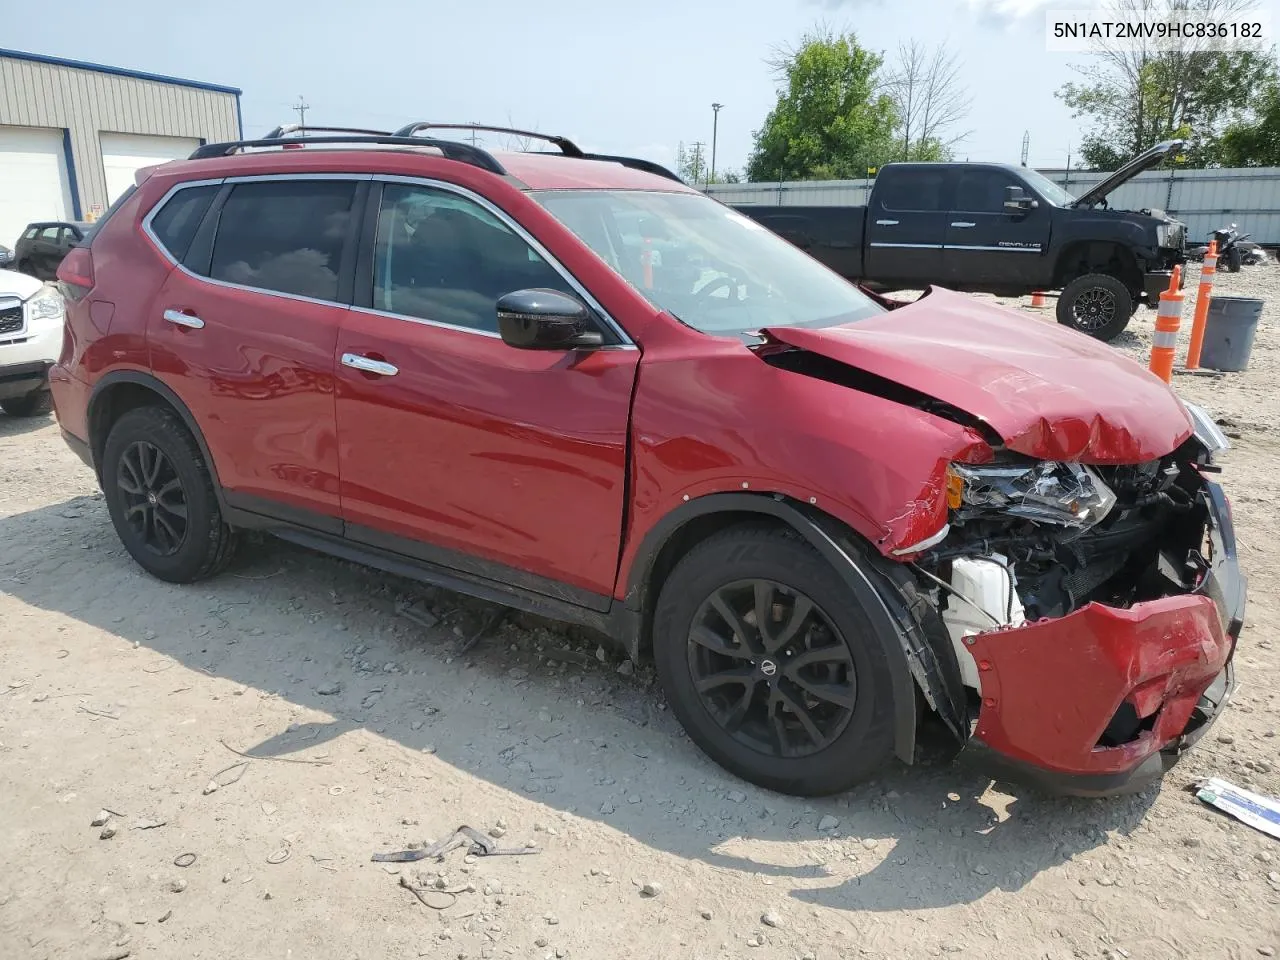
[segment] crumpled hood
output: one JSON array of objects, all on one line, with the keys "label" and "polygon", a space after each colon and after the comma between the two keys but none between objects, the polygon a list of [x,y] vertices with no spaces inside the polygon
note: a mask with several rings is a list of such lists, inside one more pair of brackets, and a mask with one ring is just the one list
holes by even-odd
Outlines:
[{"label": "crumpled hood", "polygon": [[822,329],[768,328],[762,332],[777,341],[830,358],[936,398],[989,424],[1012,450],[1035,458],[1093,463],[1139,463],[1169,454],[1193,433],[1188,413],[1171,389],[1144,368],[1103,343],[1064,327],[1039,322],[1017,311],[933,287],[916,302],[854,323]]}]

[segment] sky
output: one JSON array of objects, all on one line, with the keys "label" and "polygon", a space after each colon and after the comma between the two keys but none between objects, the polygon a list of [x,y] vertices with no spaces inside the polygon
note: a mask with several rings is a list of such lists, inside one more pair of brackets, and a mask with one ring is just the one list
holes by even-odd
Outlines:
[{"label": "sky", "polygon": [[[1076,75],[1071,66],[1082,58],[1045,52],[1043,0],[703,0],[541,0],[537,4],[512,0],[310,0],[306,4],[258,0],[219,0],[215,3],[175,4],[170,0],[61,0],[54,16],[6,17],[0,46],[240,87],[246,136],[298,119],[292,108],[303,96],[309,123],[392,128],[414,120],[481,122],[562,134],[595,151],[636,155],[671,165],[678,144],[713,140],[712,102],[722,102],[717,140],[717,169],[744,166],[754,133],[776,100],[776,81],[765,61],[778,46],[793,43],[819,23],[855,32],[863,45],[891,56],[903,40],[947,45],[958,57],[961,80],[974,101],[962,128],[972,132],[956,147],[957,159],[1018,162],[1026,133],[1031,166],[1062,166],[1084,132],[1053,92]],[[1052,8],[1083,9],[1097,0],[1066,0]]]}]

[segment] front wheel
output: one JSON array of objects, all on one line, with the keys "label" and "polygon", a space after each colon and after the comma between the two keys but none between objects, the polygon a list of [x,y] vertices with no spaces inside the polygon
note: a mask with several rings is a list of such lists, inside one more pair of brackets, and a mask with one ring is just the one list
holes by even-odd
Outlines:
[{"label": "front wheel", "polygon": [[1242,264],[1242,254],[1239,247],[1231,247],[1227,252],[1225,258],[1225,263],[1226,271],[1232,273],[1236,273],[1240,272]]},{"label": "front wheel", "polygon": [[1116,278],[1103,274],[1089,274],[1067,283],[1059,299],[1057,309],[1058,322],[1103,341],[1111,341],[1126,328],[1135,310],[1134,299],[1127,287]]},{"label": "front wheel", "polygon": [[657,670],[673,711],[695,743],[727,770],[759,786],[795,795],[820,796],[844,791],[875,772],[891,755],[894,739],[894,703],[888,662],[868,618],[836,571],[809,545],[789,531],[741,525],[714,536],[692,549],[671,572],[659,596],[654,619],[654,652]]}]

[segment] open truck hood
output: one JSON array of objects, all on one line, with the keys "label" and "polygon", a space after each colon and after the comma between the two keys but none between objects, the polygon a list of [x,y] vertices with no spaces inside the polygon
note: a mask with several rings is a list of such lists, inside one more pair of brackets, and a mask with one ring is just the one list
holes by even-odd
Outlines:
[{"label": "open truck hood", "polygon": [[933,287],[916,302],[850,324],[819,329],[780,327],[760,331],[772,340],[819,355],[954,407],[991,427],[1015,452],[1042,459],[1099,463],[1141,463],[1169,454],[1192,434],[1192,424],[1183,405],[1169,387],[1133,361],[1099,341],[1057,325],[1040,322],[1011,309]]},{"label": "open truck hood", "polygon": [[1185,146],[1185,140],[1168,140],[1156,145],[1125,163],[1116,171],[1089,190],[1075,201],[1073,207],[1089,207],[1098,203],[1119,187],[1139,174],[1160,164],[1169,156],[1178,152]]}]

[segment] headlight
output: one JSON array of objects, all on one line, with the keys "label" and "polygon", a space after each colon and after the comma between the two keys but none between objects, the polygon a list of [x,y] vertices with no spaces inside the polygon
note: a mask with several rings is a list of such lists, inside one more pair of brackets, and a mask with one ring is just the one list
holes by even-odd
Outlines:
[{"label": "headlight", "polygon": [[65,304],[63,299],[56,289],[49,286],[26,301],[24,307],[29,327],[36,321],[56,321],[61,324],[65,317]]},{"label": "headlight", "polygon": [[1218,426],[1213,417],[1202,407],[1184,400],[1183,403],[1192,421],[1194,436],[1205,448],[1211,460],[1214,455],[1230,448],[1229,440]]},{"label": "headlight", "polygon": [[1116,496],[1092,468],[1081,464],[1046,461],[1027,465],[987,466],[951,465],[948,470],[947,502],[958,522],[994,513],[1083,530],[1093,526],[1104,518],[1116,502]]}]

